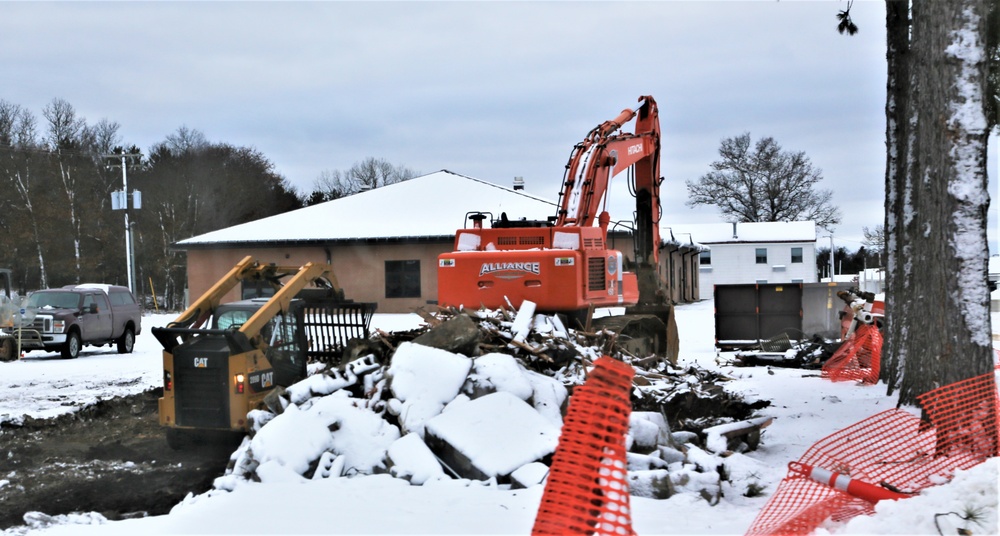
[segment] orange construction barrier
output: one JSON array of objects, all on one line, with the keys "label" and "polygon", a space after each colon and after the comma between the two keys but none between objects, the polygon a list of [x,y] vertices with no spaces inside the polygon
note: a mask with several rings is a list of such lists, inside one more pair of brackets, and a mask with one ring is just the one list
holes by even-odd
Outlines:
[{"label": "orange construction barrier", "polygon": [[559,443],[556,449],[532,532],[537,535],[632,535],[626,457],[625,438],[628,431],[631,409],[630,394],[634,369],[629,365],[606,356],[597,360],[585,384],[575,388],[564,421]]},{"label": "orange construction barrier", "polygon": [[861,324],[856,329],[843,343],[839,349],[824,363],[820,375],[833,381],[859,381],[865,384],[874,384],[878,382],[880,371],[880,361],[883,337],[875,324]]},{"label": "orange construction barrier", "polygon": [[1000,405],[994,373],[988,373],[939,388],[918,397],[918,402],[929,418],[926,422],[906,411],[894,409],[882,412],[818,441],[796,462],[789,464],[789,472],[746,533],[755,535],[810,534],[827,519],[844,521],[858,515],[873,513],[875,501],[902,498],[952,478],[956,469],[967,469],[997,455],[1000,442]]}]

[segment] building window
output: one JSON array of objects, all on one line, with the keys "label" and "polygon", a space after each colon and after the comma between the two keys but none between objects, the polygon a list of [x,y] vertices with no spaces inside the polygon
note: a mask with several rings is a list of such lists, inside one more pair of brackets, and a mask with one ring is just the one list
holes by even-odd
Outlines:
[{"label": "building window", "polygon": [[791,247],[791,263],[803,263],[803,247]]},{"label": "building window", "polygon": [[402,261],[385,261],[385,292],[386,298],[419,298],[421,295],[420,280],[420,260],[404,260]]},{"label": "building window", "polygon": [[756,264],[767,264],[767,248],[756,248]]},{"label": "building window", "polygon": [[700,265],[711,265],[711,251],[702,251],[700,254]]}]

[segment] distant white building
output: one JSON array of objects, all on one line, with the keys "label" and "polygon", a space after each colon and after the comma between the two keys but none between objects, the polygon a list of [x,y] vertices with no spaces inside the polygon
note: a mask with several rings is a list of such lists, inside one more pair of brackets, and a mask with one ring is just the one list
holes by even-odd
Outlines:
[{"label": "distant white building", "polygon": [[811,221],[792,222],[726,223],[671,225],[671,231],[674,236],[690,234],[694,241],[710,249],[701,253],[699,268],[701,299],[711,298],[714,285],[728,284],[779,283],[818,283],[816,263],[816,225]]}]

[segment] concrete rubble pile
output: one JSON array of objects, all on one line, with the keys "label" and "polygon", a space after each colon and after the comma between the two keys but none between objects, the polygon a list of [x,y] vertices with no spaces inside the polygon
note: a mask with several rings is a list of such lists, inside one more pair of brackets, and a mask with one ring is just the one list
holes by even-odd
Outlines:
[{"label": "concrete rubble pile", "polygon": [[[310,377],[286,389],[276,388],[266,400],[267,408],[250,412],[251,432],[233,456],[227,476],[216,481],[216,488],[229,489],[234,479],[266,481],[281,473],[295,473],[294,478],[314,479],[386,473],[416,485],[439,479],[458,479],[514,488],[542,484],[559,440],[562,418],[574,387],[583,384],[593,361],[605,354],[632,364],[636,371],[632,392],[633,409],[627,438],[630,491],[635,496],[666,498],[678,493],[696,493],[714,504],[718,501],[726,474],[725,458],[733,453],[756,448],[767,419],[748,419],[757,405],[746,403],[721,389],[722,375],[695,368],[678,369],[661,359],[632,357],[616,351],[613,334],[567,329],[556,316],[523,311],[443,311],[423,315],[424,326],[411,332],[378,333],[353,345],[341,364],[312,364]],[[297,452],[277,452],[275,445],[294,444]]]}]

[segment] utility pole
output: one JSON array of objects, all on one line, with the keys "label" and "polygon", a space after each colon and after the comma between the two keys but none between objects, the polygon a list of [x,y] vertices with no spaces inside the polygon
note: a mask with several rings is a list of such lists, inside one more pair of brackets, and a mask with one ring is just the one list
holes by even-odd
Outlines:
[{"label": "utility pole", "polygon": [[[124,153],[118,154],[103,155],[107,158],[112,159],[120,158],[121,164],[108,164],[109,168],[121,167],[122,171],[123,187],[121,191],[112,192],[112,210],[124,210],[126,264],[128,283],[128,288],[135,294],[134,256],[132,249],[132,231],[129,219],[129,196],[127,182],[127,160],[141,159],[141,153]],[[133,207],[137,209],[141,208],[141,193],[135,190],[134,194]]]},{"label": "utility pole", "polygon": [[833,231],[831,230],[829,235],[823,235],[820,237],[828,237],[830,240],[829,266],[829,272],[830,282],[833,283],[834,281],[833,277],[834,273],[834,250]]},{"label": "utility pole", "polygon": [[829,236],[830,240],[830,279],[831,283],[834,282],[833,276],[834,274],[834,237],[832,229]]}]

